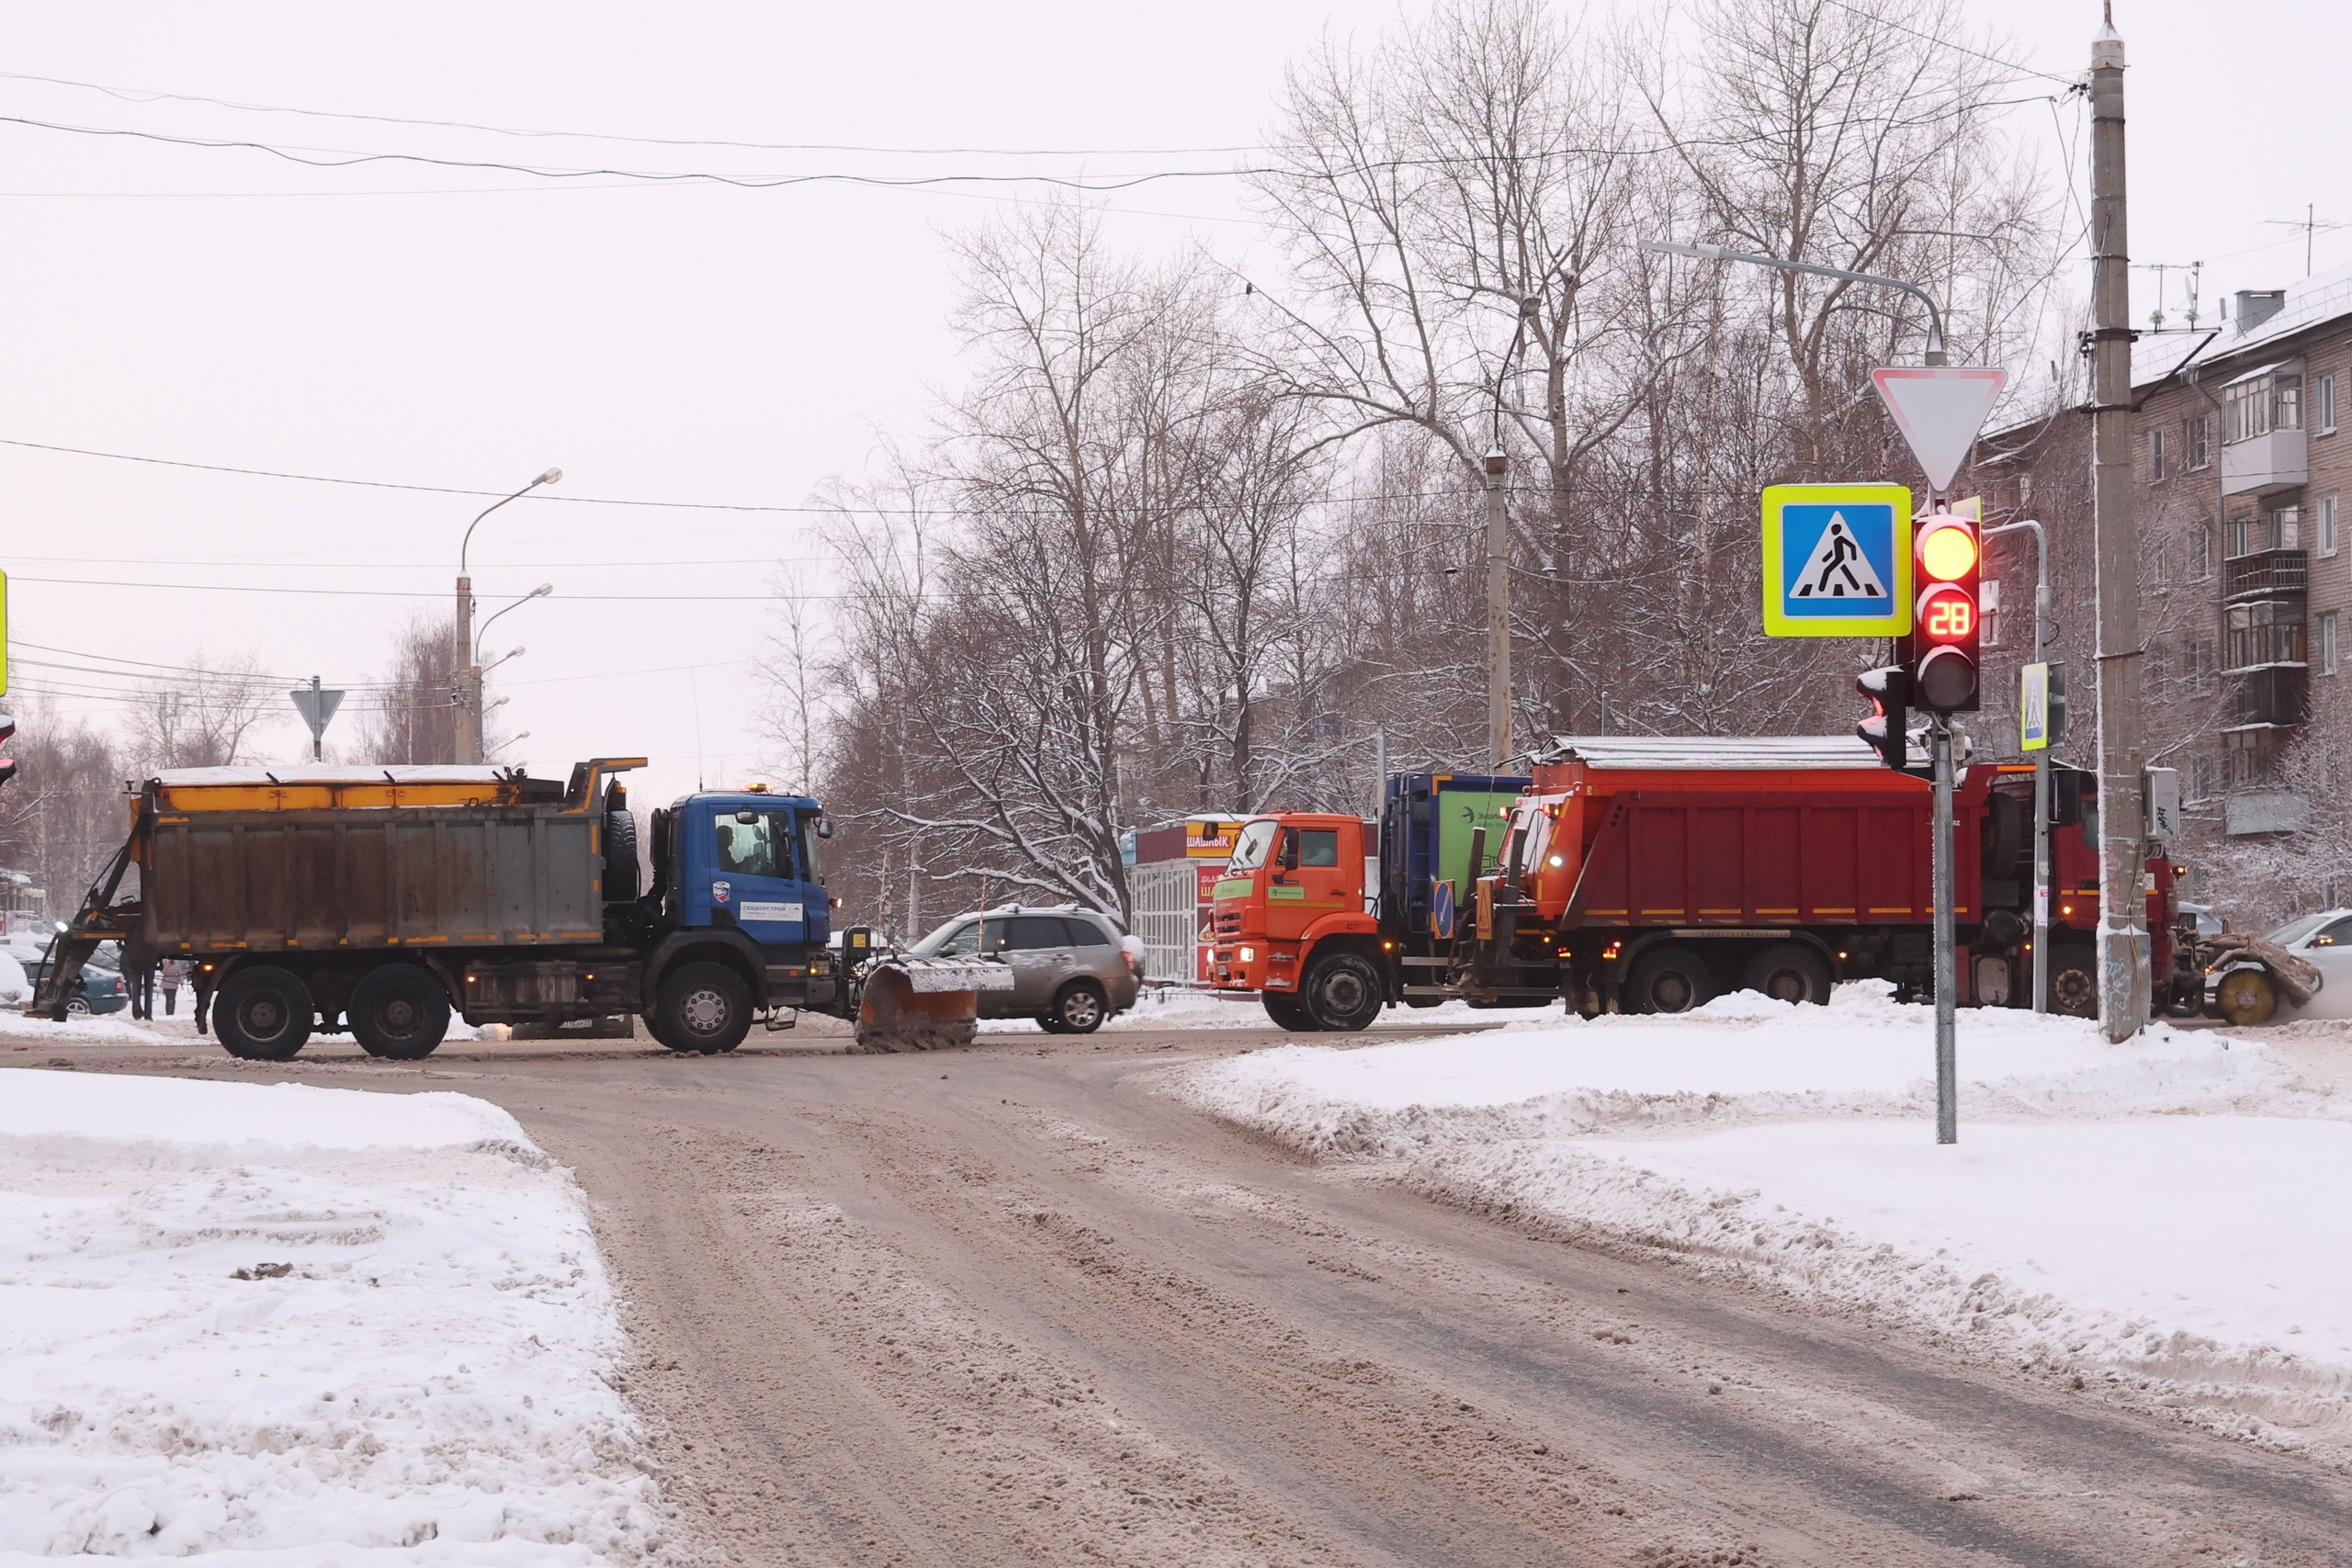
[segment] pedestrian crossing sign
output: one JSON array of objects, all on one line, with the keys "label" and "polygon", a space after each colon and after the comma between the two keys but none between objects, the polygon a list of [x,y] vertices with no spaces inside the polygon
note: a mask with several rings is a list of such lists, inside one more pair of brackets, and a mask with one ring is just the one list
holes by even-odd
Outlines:
[{"label": "pedestrian crossing sign", "polygon": [[1777,637],[1898,637],[1912,631],[1911,495],[1907,487],[1894,484],[1776,485],[1763,490],[1763,610],[1765,633]]}]

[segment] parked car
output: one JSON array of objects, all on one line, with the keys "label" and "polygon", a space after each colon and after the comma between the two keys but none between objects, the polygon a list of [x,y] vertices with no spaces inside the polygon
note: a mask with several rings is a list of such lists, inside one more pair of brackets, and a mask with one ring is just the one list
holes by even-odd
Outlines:
[{"label": "parked car", "polygon": [[[119,1011],[128,1007],[130,999],[125,979],[118,971],[91,964],[85,964],[73,995],[67,1000],[67,1013],[77,1015],[101,1014]],[[37,988],[47,973],[48,960],[38,958],[22,965],[28,980]]]},{"label": "parked car", "polygon": [[2278,993],[2277,1021],[2285,1022],[2302,1019],[2335,1020],[2352,1018],[2352,908],[2339,908],[2299,919],[2267,933],[2265,940],[2315,966],[2323,977],[2323,987],[2305,1003],[2298,1006],[2282,989]]},{"label": "parked car", "polygon": [[910,950],[915,957],[988,955],[1001,957],[1015,972],[1012,990],[979,992],[980,1018],[1034,1017],[1050,1032],[1091,1033],[1106,1019],[1135,1006],[1143,977],[1142,944],[1104,914],[1069,904],[1044,910],[1015,905],[956,916],[937,928]]},{"label": "parked car", "polygon": [[0,949],[0,1009],[20,1009],[31,1000],[33,993],[31,984],[21,963],[12,954]]}]

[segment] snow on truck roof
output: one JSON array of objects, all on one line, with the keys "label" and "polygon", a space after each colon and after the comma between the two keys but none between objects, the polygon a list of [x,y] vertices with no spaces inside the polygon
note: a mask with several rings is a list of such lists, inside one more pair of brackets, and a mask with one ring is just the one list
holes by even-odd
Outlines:
[{"label": "snow on truck roof", "polygon": [[165,771],[155,775],[154,782],[167,788],[330,784],[496,784],[507,778],[504,771],[491,765],[334,765],[302,763],[267,767],[245,766],[200,767]]},{"label": "snow on truck roof", "polygon": [[1883,766],[1877,753],[1853,735],[1747,738],[1699,737],[1559,737],[1532,759],[1542,766],[1580,761],[1589,768],[1607,770],[1819,770],[1869,769]]}]

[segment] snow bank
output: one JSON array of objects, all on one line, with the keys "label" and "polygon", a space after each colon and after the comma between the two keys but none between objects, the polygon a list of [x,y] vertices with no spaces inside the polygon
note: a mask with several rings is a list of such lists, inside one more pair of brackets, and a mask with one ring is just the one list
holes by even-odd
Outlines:
[{"label": "snow bank", "polygon": [[128,1011],[112,1015],[71,1017],[62,1022],[26,1015],[18,1010],[0,1011],[0,1040],[33,1043],[171,1043],[171,1037],[145,1029],[129,1021]]},{"label": "snow bank", "polygon": [[470,1097],[0,1070],[0,1562],[78,1554],[77,1562],[171,1557],[201,1564],[582,1563],[640,1559],[653,1543],[653,1499],[628,1410],[604,1377],[624,1348],[613,1302],[576,1190],[504,1111]]},{"label": "snow bank", "polygon": [[[1280,1032],[1256,994],[1227,999],[1204,990],[1171,987],[1148,988],[1134,1008],[1103,1021],[1102,1030],[1247,1029]],[[1498,1023],[1558,1020],[1559,1010],[1556,1003],[1532,1009],[1478,1010],[1457,1000],[1429,1009],[1387,1009],[1374,1023],[1371,1032],[1407,1032],[1436,1023]],[[1034,1019],[983,1020],[979,1026],[982,1032],[1041,1032]]]},{"label": "snow bank", "polygon": [[2352,1187],[2352,1097],[2256,1043],[2160,1025],[2121,1047],[2107,1044],[2091,1023],[2009,1011],[1961,1014],[1962,1143],[1934,1145],[1932,1010],[1894,1005],[1881,985],[1841,987],[1828,1009],[1799,1009],[1744,992],[1678,1018],[1623,1018],[1343,1050],[1291,1045],[1188,1068],[1182,1091],[1212,1110],[1316,1153],[1383,1160],[1418,1186],[1484,1207],[1535,1212],[1589,1235],[1786,1291],[1827,1308],[1867,1310],[2010,1361],[2087,1367],[2162,1384],[2216,1425],[2352,1452],[2352,1242],[2335,1215],[2335,1195]]}]

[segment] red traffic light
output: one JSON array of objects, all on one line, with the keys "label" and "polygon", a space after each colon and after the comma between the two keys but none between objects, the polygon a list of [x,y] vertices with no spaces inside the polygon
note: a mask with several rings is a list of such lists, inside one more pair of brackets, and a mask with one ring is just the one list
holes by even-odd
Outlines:
[{"label": "red traffic light", "polygon": [[1917,656],[1911,670],[1914,701],[1938,714],[1976,710],[1978,706],[1982,612],[1980,587],[1981,545],[1974,518],[1952,513],[1937,513],[1920,521],[1914,536],[1915,581],[1919,585],[1914,609],[1913,636]]},{"label": "red traffic light", "polygon": [[1910,674],[1901,665],[1894,665],[1866,671],[1856,678],[1856,690],[1873,703],[1873,714],[1856,724],[1856,734],[1878,754],[1884,765],[1901,772],[1906,765],[1906,711],[1910,697]]}]

